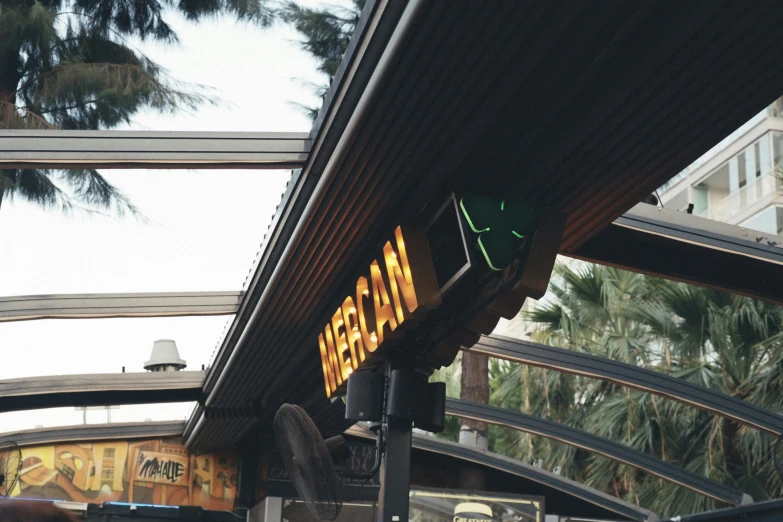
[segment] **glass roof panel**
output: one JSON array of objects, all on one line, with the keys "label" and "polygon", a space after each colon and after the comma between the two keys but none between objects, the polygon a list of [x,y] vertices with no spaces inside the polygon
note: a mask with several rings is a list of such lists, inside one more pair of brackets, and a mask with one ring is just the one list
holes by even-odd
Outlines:
[{"label": "glass roof panel", "polygon": [[[147,219],[145,224],[133,219],[87,215],[76,210],[69,218],[5,198],[0,215],[0,253],[0,273],[14,275],[0,280],[0,295],[71,292],[199,290],[239,290],[291,172],[259,171],[104,171],[100,173],[122,190]],[[278,23],[266,29],[235,21],[232,15],[203,18],[198,24],[188,20],[171,8],[161,15],[178,36],[176,44],[163,44],[151,38],[141,41],[132,37],[122,43],[158,63],[176,83],[177,90],[198,90],[216,101],[176,112],[144,110],[132,115],[132,121],[115,129],[206,131],[310,131],[311,120],[300,105],[311,107],[322,103],[314,84],[327,82],[311,55],[301,49],[297,32],[288,24]],[[302,5],[318,8],[326,3],[320,0],[305,0]],[[342,0],[335,5],[351,5]]]},{"label": "glass roof panel", "polygon": [[70,293],[240,290],[251,266],[290,176],[290,171],[230,171],[105,171],[105,177],[125,193],[142,215],[121,217],[100,215],[79,210],[64,214],[55,210],[44,210],[29,203],[17,201],[4,202],[0,215],[0,271],[4,276],[0,281],[1,296]]},{"label": "glass roof panel", "polygon": [[195,403],[183,403],[129,405],[106,408],[92,407],[86,410],[72,407],[54,408],[38,410],[0,413],[0,434],[20,430],[88,424],[120,423],[153,421],[185,421],[194,408]]},{"label": "glass roof panel", "polygon": [[172,339],[176,342],[180,357],[188,363],[186,370],[199,370],[210,362],[212,354],[232,316],[152,318],[97,319],[77,320],[48,320],[6,323],[0,323],[0,338],[2,342],[2,363],[0,367],[0,379],[7,379],[51,375],[110,373],[121,373],[124,365],[127,372],[144,372],[143,365],[150,357],[154,340],[160,339]]}]

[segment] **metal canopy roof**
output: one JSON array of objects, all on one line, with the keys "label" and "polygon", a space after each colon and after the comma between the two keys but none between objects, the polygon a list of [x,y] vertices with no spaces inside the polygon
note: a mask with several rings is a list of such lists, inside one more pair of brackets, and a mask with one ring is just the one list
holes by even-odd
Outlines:
[{"label": "metal canopy roof", "polygon": [[[397,224],[412,220],[442,190],[502,191],[569,214],[560,251],[569,254],[776,97],[783,88],[783,72],[774,66],[783,36],[775,29],[783,15],[769,3],[607,3],[603,4],[514,2],[485,5],[467,1],[439,3],[414,1],[403,3],[369,2],[313,135],[314,145],[308,161],[283,203],[245,301],[204,386],[209,407],[235,407],[256,404],[273,411],[283,400],[313,406],[323,403],[319,362],[312,355],[316,331],[340,299],[340,294],[384,235]],[[196,449],[203,437],[215,441],[218,424],[200,421],[187,442]],[[224,434],[226,444],[236,442],[231,434]]]},{"label": "metal canopy roof", "polygon": [[183,371],[181,372],[159,372],[69,375],[14,379],[0,381],[0,412],[4,412],[70,406],[89,406],[164,403],[197,401],[202,399],[202,387],[205,375],[204,371]]},{"label": "metal canopy roof", "polygon": [[[342,408],[323,399],[320,369],[314,355],[315,332],[382,237],[398,223],[413,221],[452,191],[506,192],[569,216],[560,249],[565,254],[781,302],[770,276],[781,262],[778,246],[749,239],[743,231],[699,222],[694,218],[639,207],[610,223],[782,92],[783,70],[777,67],[783,14],[771,0],[752,3],[665,3],[506,2],[489,5],[463,0],[445,2],[369,0],[311,134],[79,133],[1,131],[0,166],[155,168],[274,168],[303,166],[290,180],[245,294],[226,293],[200,310],[205,295],[150,296],[135,310],[129,296],[59,296],[49,300],[10,298],[0,299],[0,321],[52,317],[112,317],[238,313],[199,392],[205,400],[187,424],[108,425],[102,438],[184,434],[193,450],[232,445],[284,400],[305,405],[323,430],[342,430]],[[474,348],[500,357],[598,377],[680,400],[772,433],[783,433],[780,416],[646,370],[610,367],[607,361],[542,362],[552,353],[533,356],[485,338]],[[648,513],[560,478],[548,477],[502,458],[456,446],[448,450],[444,452],[544,481],[597,502],[616,502],[616,512],[641,521]],[[97,378],[65,399],[69,384],[40,380],[33,385],[43,391],[15,391],[8,380],[8,396],[37,395],[42,404],[102,403],[94,394],[119,392]],[[16,432],[17,441],[78,440],[92,427]],[[741,281],[719,266],[735,258],[769,277],[759,285]],[[709,257],[710,271],[682,265],[692,252]],[[146,384],[126,383],[127,393],[147,393]],[[192,382],[169,392],[197,393]],[[612,248],[618,240],[630,242],[628,251]],[[420,448],[438,442],[416,440]]]},{"label": "metal canopy roof", "polygon": [[780,283],[780,274],[783,269],[783,237],[776,236],[645,204],[639,204],[630,210],[577,249],[569,251],[567,255],[588,261],[652,275],[733,292],[783,305],[783,287]]}]

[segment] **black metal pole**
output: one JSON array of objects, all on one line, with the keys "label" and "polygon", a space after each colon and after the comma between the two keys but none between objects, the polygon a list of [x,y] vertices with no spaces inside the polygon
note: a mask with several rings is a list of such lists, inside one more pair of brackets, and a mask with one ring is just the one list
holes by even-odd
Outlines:
[{"label": "black metal pole", "polygon": [[411,463],[412,433],[413,419],[390,415],[393,410],[391,406],[392,402],[407,401],[402,397],[392,397],[392,394],[400,394],[400,389],[393,391],[391,384],[393,371],[400,368],[404,362],[396,358],[390,358],[385,362],[384,373],[383,420],[382,424],[383,446],[384,450],[381,458],[379,501],[375,522],[408,522]]},{"label": "black metal pole", "polygon": [[379,507],[377,511],[377,522],[408,522],[411,463],[412,428],[412,422],[392,417],[388,417],[383,427],[386,433],[385,440],[386,450],[383,455],[380,473],[381,484],[379,494]]}]

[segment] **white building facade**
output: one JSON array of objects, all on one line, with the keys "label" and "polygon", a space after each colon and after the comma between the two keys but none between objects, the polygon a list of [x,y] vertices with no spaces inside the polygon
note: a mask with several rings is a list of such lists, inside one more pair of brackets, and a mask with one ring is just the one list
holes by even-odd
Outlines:
[{"label": "white building facade", "polygon": [[783,233],[783,97],[729,136],[692,165],[661,188],[659,192],[662,205],[667,208],[684,211],[693,203],[693,214],[699,216],[777,235]]}]

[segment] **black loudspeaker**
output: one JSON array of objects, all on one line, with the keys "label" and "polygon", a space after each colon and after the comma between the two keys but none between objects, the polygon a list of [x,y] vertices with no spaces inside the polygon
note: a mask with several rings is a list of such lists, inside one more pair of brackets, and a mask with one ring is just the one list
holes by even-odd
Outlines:
[{"label": "black loudspeaker", "polygon": [[445,427],[445,412],[446,390],[446,384],[442,382],[428,383],[427,390],[427,400],[428,410],[425,417],[414,421],[414,426],[423,430],[435,433],[439,433],[443,431]]},{"label": "black loudspeaker", "polygon": [[382,421],[382,377],[375,371],[357,371],[350,375],[347,382],[346,399],[346,408],[345,419],[353,421]]},{"label": "black loudspeaker", "polygon": [[428,388],[427,377],[421,373],[414,370],[401,369],[392,371],[389,386],[387,413],[391,416],[414,422],[424,419],[428,414]]}]

